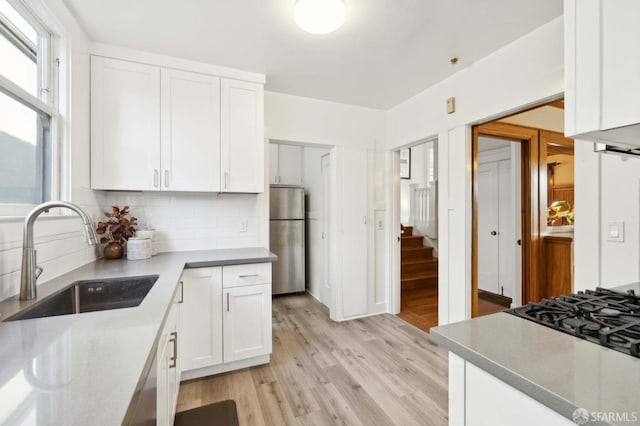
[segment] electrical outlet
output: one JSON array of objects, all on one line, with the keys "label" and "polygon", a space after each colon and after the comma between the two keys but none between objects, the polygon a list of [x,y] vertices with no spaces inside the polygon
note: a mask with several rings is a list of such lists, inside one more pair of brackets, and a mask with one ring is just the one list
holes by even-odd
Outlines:
[{"label": "electrical outlet", "polygon": [[379,220],[376,222],[376,226],[378,230],[383,230],[383,221],[381,220]]},{"label": "electrical outlet", "polygon": [[248,232],[248,220],[246,219],[242,219],[240,223],[240,231],[241,233],[245,233]]}]

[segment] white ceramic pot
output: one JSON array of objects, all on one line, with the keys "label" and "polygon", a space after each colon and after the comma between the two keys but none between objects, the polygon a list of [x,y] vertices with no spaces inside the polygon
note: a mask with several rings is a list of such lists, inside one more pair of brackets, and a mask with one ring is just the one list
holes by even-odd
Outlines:
[{"label": "white ceramic pot", "polygon": [[152,255],[152,243],[151,239],[147,238],[135,237],[131,237],[127,242],[127,260],[140,260],[149,259]]},{"label": "white ceramic pot", "polygon": [[140,229],[136,231],[136,237],[143,238],[147,238],[151,239],[152,245],[152,255],[156,255],[158,251],[157,248],[156,233],[155,229],[149,228],[143,228],[145,229]]}]

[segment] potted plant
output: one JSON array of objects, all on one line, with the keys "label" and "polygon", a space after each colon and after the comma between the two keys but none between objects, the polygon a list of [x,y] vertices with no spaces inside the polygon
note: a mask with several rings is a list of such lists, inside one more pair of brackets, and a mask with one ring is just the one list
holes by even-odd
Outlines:
[{"label": "potted plant", "polygon": [[130,215],[129,206],[125,206],[121,209],[113,205],[111,213],[105,212],[106,218],[102,221],[98,222],[96,230],[97,234],[101,236],[100,242],[103,244],[108,243],[104,250],[104,257],[108,259],[118,259],[122,257],[124,253],[124,248],[128,239],[135,235],[137,224],[137,218]]}]

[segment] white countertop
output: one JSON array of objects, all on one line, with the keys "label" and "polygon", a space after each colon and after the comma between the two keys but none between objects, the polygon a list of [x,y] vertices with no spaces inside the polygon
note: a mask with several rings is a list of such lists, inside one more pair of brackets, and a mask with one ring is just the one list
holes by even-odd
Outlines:
[{"label": "white countertop", "polygon": [[[163,325],[167,311],[175,293],[179,279],[184,268],[273,261],[277,258],[265,248],[238,249],[164,253],[143,261],[111,260],[98,260],[38,286],[39,300],[79,280],[148,275],[159,275],[158,280],[139,307],[0,323],[0,424],[93,425],[97,424],[114,425],[122,423],[132,399],[139,389],[144,379],[142,375],[157,344],[156,339]],[[15,296],[0,303],[0,319],[5,319],[34,302],[19,302]]]}]

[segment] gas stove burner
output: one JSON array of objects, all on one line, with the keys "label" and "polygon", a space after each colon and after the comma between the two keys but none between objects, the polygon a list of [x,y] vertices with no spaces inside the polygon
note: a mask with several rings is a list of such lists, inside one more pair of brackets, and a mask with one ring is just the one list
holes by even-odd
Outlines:
[{"label": "gas stove burner", "polygon": [[529,303],[525,306],[505,311],[506,312],[578,337],[640,358],[640,298],[632,291],[621,293],[606,289],[597,288],[555,298],[545,299],[538,303]]}]

